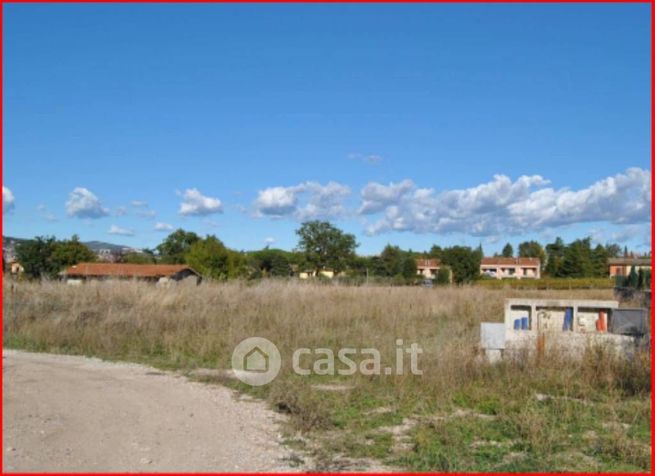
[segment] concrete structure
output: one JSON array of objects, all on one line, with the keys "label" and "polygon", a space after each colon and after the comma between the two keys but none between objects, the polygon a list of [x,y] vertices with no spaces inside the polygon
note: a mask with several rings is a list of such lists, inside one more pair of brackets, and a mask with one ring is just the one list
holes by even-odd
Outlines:
[{"label": "concrete structure", "polygon": [[70,284],[78,284],[86,280],[95,279],[99,280],[114,279],[129,279],[162,283],[191,279],[200,284],[201,278],[200,274],[187,265],[147,264],[105,263],[79,263],[68,268],[60,275]]},{"label": "concrete structure", "polygon": [[609,272],[609,277],[624,276],[628,276],[630,273],[632,268],[634,267],[636,272],[640,270],[649,271],[651,270],[651,258],[642,258],[627,257],[623,258],[611,258],[608,260]]},{"label": "concrete structure", "polygon": [[628,353],[635,348],[636,338],[632,336],[615,334],[607,331],[612,328],[612,314],[618,310],[619,305],[618,301],[589,300],[520,299],[506,299],[503,323],[481,323],[481,347],[487,360],[493,362],[506,358],[519,359],[557,349],[561,353],[574,357],[581,357],[588,346],[596,344],[609,345],[622,354]]},{"label": "concrete structure", "polygon": [[509,278],[518,279],[540,279],[541,275],[541,264],[539,258],[518,258],[496,257],[486,257],[481,259],[480,270],[480,274],[499,279],[505,279]]}]

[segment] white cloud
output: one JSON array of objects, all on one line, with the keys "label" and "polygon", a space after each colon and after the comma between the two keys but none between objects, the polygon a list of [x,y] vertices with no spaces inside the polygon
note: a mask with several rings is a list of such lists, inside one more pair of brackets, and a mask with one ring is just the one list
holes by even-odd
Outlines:
[{"label": "white cloud", "polygon": [[556,190],[552,188],[547,188],[534,192],[524,199],[507,207],[519,224],[533,223],[540,227],[562,225],[581,222],[602,221],[618,224],[642,223],[651,219],[651,175],[649,171],[638,168],[629,168],[624,172],[601,180],[586,188],[576,191],[565,189]]},{"label": "white cloud", "polygon": [[650,220],[651,201],[650,196],[651,184],[650,171],[630,167],[626,172],[599,181],[586,188],[575,191],[564,188],[557,189],[547,186],[549,181],[538,175],[520,177],[514,181],[503,175],[496,175],[492,181],[471,188],[437,193],[432,189],[417,188],[409,179],[397,184],[386,185],[371,183],[361,190],[362,203],[359,209],[360,215],[383,215],[367,226],[367,233],[376,234],[388,231],[410,231],[418,233],[436,233],[459,232],[477,236],[486,236],[537,231],[576,223],[602,221],[617,224],[644,223]]},{"label": "white cloud", "polygon": [[127,236],[132,236],[134,235],[134,231],[129,229],[122,228],[118,226],[114,225],[111,225],[111,226],[107,233],[109,234]]},{"label": "white cloud", "polygon": [[100,218],[109,214],[109,210],[103,207],[98,198],[88,189],[81,187],[76,187],[69,195],[69,199],[66,203],[66,209],[69,216],[80,218]]},{"label": "white cloud", "polygon": [[272,187],[258,191],[258,196],[254,203],[255,212],[256,216],[285,217],[291,217],[301,221],[324,218],[323,219],[345,216],[346,212],[343,202],[350,194],[349,187],[332,181],[324,185],[310,180],[297,185],[288,187]]},{"label": "white cloud", "polygon": [[136,208],[146,208],[148,207],[148,203],[146,201],[136,200],[132,200],[131,203],[132,206]]},{"label": "white cloud", "polygon": [[376,213],[395,203],[405,194],[415,188],[414,184],[411,180],[407,179],[397,184],[391,183],[387,186],[374,183],[370,183],[362,189],[361,194],[362,200],[362,204],[357,213],[364,214],[369,214]]},{"label": "white cloud", "polygon": [[3,213],[7,213],[13,210],[15,206],[15,198],[11,190],[3,185]]},{"label": "white cloud", "polygon": [[198,216],[208,215],[216,213],[222,213],[222,204],[219,199],[205,196],[197,189],[191,188],[180,194],[183,198],[179,211],[181,215],[189,216],[193,215]]},{"label": "white cloud", "polygon": [[298,201],[297,192],[294,187],[282,187],[278,186],[265,189],[258,192],[258,196],[255,202],[255,206],[259,214],[273,216],[283,216],[291,213],[295,211]]},{"label": "white cloud", "polygon": [[264,241],[267,247],[275,243],[275,239],[271,237],[266,237]]},{"label": "white cloud", "polygon": [[173,230],[174,227],[171,224],[159,222],[155,224],[154,229],[157,231],[169,231]]}]

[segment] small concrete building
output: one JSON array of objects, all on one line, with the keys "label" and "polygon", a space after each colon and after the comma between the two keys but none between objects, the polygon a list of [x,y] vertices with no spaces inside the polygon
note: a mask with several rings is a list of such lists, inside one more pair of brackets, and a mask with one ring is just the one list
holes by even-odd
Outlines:
[{"label": "small concrete building", "polygon": [[640,270],[649,271],[651,270],[651,258],[643,258],[625,257],[623,258],[611,258],[608,260],[609,270],[609,277],[624,276],[628,276],[634,266],[636,273]]},{"label": "small concrete building", "polygon": [[540,269],[541,265],[539,258],[525,258],[521,257],[517,258],[509,257],[486,257],[481,259],[480,270],[480,274],[499,279],[505,279],[509,278],[516,279],[541,279]]},{"label": "small concrete building", "polygon": [[[480,329],[481,347],[487,360],[491,362],[496,362],[507,357],[511,359],[523,359],[531,355],[539,355],[549,351],[580,359],[589,346],[604,345],[614,349],[620,355],[629,355],[635,348],[637,341],[635,334],[647,332],[646,309],[620,309],[618,301],[599,300],[526,299],[506,299],[505,304],[504,323],[483,322]],[[635,333],[636,326],[641,330]]]},{"label": "small concrete building", "polygon": [[197,283],[201,283],[201,275],[187,265],[169,264],[139,264],[117,263],[100,263],[81,263],[71,266],[61,273],[62,277],[70,284],[78,284],[89,279],[102,280],[113,279],[136,280],[163,283],[172,281],[176,282],[189,279],[193,280]]}]

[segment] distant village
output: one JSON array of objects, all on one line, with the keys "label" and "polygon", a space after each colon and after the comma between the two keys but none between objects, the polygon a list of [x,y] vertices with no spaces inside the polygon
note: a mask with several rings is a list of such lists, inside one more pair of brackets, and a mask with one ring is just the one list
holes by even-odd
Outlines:
[{"label": "distant village", "polygon": [[303,224],[297,232],[300,241],[294,251],[266,248],[255,251],[236,251],[228,248],[215,236],[200,237],[193,232],[177,229],[153,250],[124,247],[97,242],[83,243],[77,238],[59,241],[51,237],[40,237],[30,240],[12,238],[3,238],[3,271],[17,279],[33,279],[38,278],[61,279],[71,284],[79,284],[90,279],[131,279],[164,282],[191,280],[199,284],[203,279],[220,280],[233,278],[256,279],[269,277],[329,280],[336,278],[355,282],[376,281],[398,284],[446,285],[485,280],[540,280],[544,278],[609,278],[633,282],[634,286],[650,287],[651,259],[649,255],[637,255],[615,244],[592,246],[589,237],[565,244],[560,238],[544,246],[534,241],[520,243],[516,252],[510,243],[506,244],[501,253],[493,256],[484,256],[482,247],[474,248],[462,246],[442,247],[435,245],[427,252],[418,252],[389,245],[377,256],[358,256],[355,252],[357,245],[354,236],[343,232],[328,222],[315,221]]}]

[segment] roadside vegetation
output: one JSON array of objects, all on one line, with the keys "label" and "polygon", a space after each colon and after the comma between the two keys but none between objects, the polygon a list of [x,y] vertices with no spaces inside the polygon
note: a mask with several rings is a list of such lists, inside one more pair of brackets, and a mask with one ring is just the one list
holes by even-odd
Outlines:
[{"label": "roadside vegetation", "polygon": [[[476,360],[480,321],[502,321],[505,297],[534,297],[612,299],[610,289],[539,290],[487,289],[475,286],[422,288],[418,287],[356,286],[271,279],[163,287],[137,282],[90,282],[78,287],[55,282],[3,282],[3,346],[34,351],[68,353],[144,363],[164,369],[175,369],[204,380],[219,383],[268,401],[273,408],[288,415],[287,443],[313,459],[321,471],[353,470],[352,461],[372,459],[393,468],[415,471],[602,471],[647,472],[651,470],[651,365],[648,353],[623,361],[602,348],[591,350],[582,362],[568,361],[551,354],[539,361],[508,362],[492,366]],[[393,362],[397,339],[418,343],[424,351],[417,360],[423,375],[412,375],[406,366],[404,375],[298,376],[291,369],[291,353],[299,347],[324,348],[378,348],[384,365]],[[237,342],[254,335],[274,341],[282,355],[282,371],[272,383],[262,387],[248,387],[229,376],[231,353]]]}]

